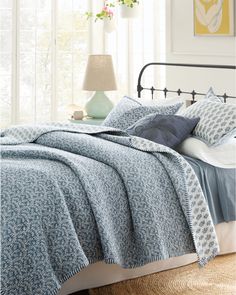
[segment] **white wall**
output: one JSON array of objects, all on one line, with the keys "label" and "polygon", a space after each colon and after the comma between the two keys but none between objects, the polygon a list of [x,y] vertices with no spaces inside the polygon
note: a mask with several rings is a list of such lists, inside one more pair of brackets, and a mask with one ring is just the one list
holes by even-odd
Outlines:
[{"label": "white wall", "polygon": [[[166,32],[167,36],[166,43],[166,61],[170,62],[189,63],[194,63],[236,65],[236,37],[199,37],[194,36],[193,15],[193,0],[168,0],[166,10]],[[193,69],[179,68],[178,71],[172,68],[167,71],[167,86],[172,87],[176,89],[181,86],[189,90],[195,89],[199,91],[207,91],[210,86],[213,86],[216,90],[217,94],[222,94],[227,90],[227,94],[236,95],[236,78],[235,71],[231,70],[217,70]],[[236,2],[235,4],[235,11],[236,9]]]}]

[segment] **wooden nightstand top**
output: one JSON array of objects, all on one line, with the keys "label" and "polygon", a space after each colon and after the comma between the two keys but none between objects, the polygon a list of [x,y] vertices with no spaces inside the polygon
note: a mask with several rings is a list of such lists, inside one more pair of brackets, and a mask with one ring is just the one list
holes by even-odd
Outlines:
[{"label": "wooden nightstand top", "polygon": [[86,117],[81,120],[79,120],[69,119],[69,120],[71,123],[80,124],[97,125],[101,125],[104,120],[105,119],[98,119]]}]

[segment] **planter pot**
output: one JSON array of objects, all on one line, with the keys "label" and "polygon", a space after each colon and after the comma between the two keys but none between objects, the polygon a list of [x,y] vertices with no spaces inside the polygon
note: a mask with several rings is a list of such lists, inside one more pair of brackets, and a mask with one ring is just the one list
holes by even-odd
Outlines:
[{"label": "planter pot", "polygon": [[125,5],[120,5],[120,16],[123,18],[128,18],[126,19],[132,18],[130,19],[134,18],[138,18],[140,14],[140,10],[141,10],[139,5],[137,4],[132,7],[132,8]]},{"label": "planter pot", "polygon": [[104,31],[107,33],[113,33],[111,32],[115,31],[116,27],[115,21],[112,17],[112,19],[104,19]]}]

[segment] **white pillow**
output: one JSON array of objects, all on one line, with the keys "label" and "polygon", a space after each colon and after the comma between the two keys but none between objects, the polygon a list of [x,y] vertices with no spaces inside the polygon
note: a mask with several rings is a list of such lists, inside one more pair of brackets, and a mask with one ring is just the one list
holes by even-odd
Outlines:
[{"label": "white pillow", "polygon": [[185,140],[177,147],[177,151],[182,154],[194,158],[199,159],[207,163],[217,167],[226,168],[236,168],[236,139],[232,138],[226,143],[216,147],[209,147],[202,141],[194,137],[190,137]]},{"label": "white pillow", "polygon": [[179,109],[184,109],[186,108],[185,104],[186,98],[177,96],[179,97],[164,98],[163,99],[157,98],[152,99],[148,98],[149,99],[141,98],[137,98],[135,99],[143,105],[148,106],[164,105],[164,106],[177,104],[178,103],[183,103],[183,106]]}]

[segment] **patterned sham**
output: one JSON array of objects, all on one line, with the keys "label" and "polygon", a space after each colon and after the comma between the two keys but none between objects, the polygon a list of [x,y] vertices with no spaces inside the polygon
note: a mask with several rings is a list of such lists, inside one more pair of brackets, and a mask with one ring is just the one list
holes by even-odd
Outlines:
[{"label": "patterned sham", "polygon": [[188,118],[194,118],[199,117],[200,121],[199,122],[193,131],[193,135],[203,141],[210,146],[215,146],[219,145],[223,143],[228,139],[236,135],[236,105],[216,102],[208,99],[204,99],[197,102],[183,111],[179,114]]},{"label": "patterned sham", "polygon": [[167,115],[151,114],[141,119],[133,125],[126,130],[129,134],[141,137],[169,147],[173,148],[179,144],[185,139],[187,138],[199,121],[199,118],[195,118],[191,119],[179,116],[173,115]]},{"label": "patterned sham", "polygon": [[182,103],[178,103],[173,105],[163,106],[144,106],[138,102],[128,97],[124,97],[117,105],[109,114],[105,120],[102,125],[120,129],[123,130],[127,129],[128,127],[132,125],[140,119],[145,116],[150,114],[155,113],[166,115],[172,115],[176,113],[182,105]]},{"label": "patterned sham", "polygon": [[218,97],[220,96],[215,95],[214,91],[212,87],[211,86],[204,98],[205,99],[206,99],[213,102],[219,102],[224,103],[224,101],[223,97]]}]

